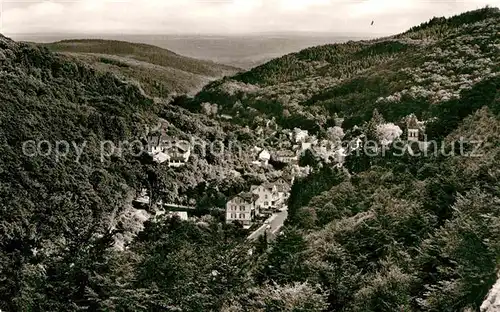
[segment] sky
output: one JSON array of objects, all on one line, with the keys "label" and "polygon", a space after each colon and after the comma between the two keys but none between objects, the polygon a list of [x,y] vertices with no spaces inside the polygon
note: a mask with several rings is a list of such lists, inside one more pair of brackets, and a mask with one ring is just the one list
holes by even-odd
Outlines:
[{"label": "sky", "polygon": [[8,34],[31,33],[147,34],[241,34],[269,32],[303,32],[396,34],[435,16],[448,16],[490,5],[496,7],[500,6],[500,0],[51,0],[0,0],[2,6],[1,10],[0,33]]}]

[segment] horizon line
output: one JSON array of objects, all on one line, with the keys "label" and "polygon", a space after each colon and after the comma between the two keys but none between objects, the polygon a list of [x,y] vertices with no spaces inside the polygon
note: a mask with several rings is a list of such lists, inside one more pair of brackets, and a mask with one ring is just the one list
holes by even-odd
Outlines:
[{"label": "horizon line", "polygon": [[381,36],[394,35],[393,33],[379,32],[381,33],[369,32],[343,32],[321,31],[274,31],[252,32],[231,33],[233,32],[224,33],[212,32],[208,33],[191,32],[181,33],[167,32],[163,33],[155,32],[150,33],[146,32],[137,33],[131,32],[2,32],[0,29],[0,34],[7,36],[16,36],[29,35],[33,36],[64,35],[84,35],[94,36],[98,35],[113,36],[228,36],[247,36],[254,35],[252,36],[265,35],[298,35],[315,34],[329,36],[350,36],[354,35],[363,36]]}]

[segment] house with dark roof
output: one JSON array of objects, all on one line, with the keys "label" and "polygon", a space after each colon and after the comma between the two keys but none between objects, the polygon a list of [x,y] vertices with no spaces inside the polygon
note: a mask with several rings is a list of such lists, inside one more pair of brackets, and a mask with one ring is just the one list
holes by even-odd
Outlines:
[{"label": "house with dark roof", "polygon": [[291,150],[280,150],[282,151],[278,151],[273,154],[273,160],[283,163],[290,164],[294,164],[298,163],[299,158],[296,152],[295,152]]},{"label": "house with dark roof", "polygon": [[[282,178],[279,178],[275,181],[273,183],[276,187],[279,193],[285,194],[290,192],[291,190],[291,185],[285,178],[281,177]],[[282,196],[284,196],[283,194]]]},{"label": "house with dark roof", "polygon": [[148,139],[148,154],[153,157],[153,160],[158,163],[163,163],[167,162],[169,167],[180,167],[185,165],[188,161],[191,154],[191,150],[189,142],[185,141],[181,141],[173,140],[165,136],[153,136]]},{"label": "house with dark roof", "polygon": [[188,161],[191,154],[190,146],[184,142],[178,141],[180,142],[175,142],[170,146],[165,149],[165,152],[168,156],[169,167],[177,167],[184,166]]}]

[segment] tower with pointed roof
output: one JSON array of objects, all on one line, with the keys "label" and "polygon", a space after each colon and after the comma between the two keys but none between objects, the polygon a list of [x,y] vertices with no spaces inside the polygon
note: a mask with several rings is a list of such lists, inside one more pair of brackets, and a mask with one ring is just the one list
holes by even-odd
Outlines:
[{"label": "tower with pointed roof", "polygon": [[420,129],[419,128],[418,121],[417,117],[413,114],[412,113],[407,120],[407,129],[408,141],[413,141],[418,142],[419,140]]}]

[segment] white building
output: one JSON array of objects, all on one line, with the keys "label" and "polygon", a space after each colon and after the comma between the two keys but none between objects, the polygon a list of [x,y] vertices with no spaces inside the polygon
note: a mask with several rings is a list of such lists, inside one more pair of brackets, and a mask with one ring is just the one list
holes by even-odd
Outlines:
[{"label": "white building", "polygon": [[231,223],[239,221],[245,226],[251,226],[253,219],[257,214],[255,202],[258,198],[256,194],[242,192],[226,203],[226,223]]},{"label": "white building", "polygon": [[183,221],[187,221],[189,220],[188,213],[186,212],[169,212],[167,215],[167,217],[171,218],[176,217]]},{"label": "white building", "polygon": [[308,138],[309,134],[307,130],[302,130],[298,128],[295,128],[293,134],[295,143],[306,142],[304,141]]},{"label": "white building", "polygon": [[154,205],[152,205],[152,201],[149,193],[147,189],[143,188],[140,193],[133,201],[133,203],[140,205],[141,207],[148,206],[152,206],[157,209],[161,209],[162,206],[163,208],[163,200],[161,199],[156,199],[156,201]]},{"label": "white building", "polygon": [[148,205],[150,205],[151,202],[150,197],[148,194],[148,192],[146,188],[142,189],[140,194],[139,195],[135,200],[137,202],[141,204]]},{"label": "white building", "polygon": [[301,145],[301,151],[304,152],[307,150],[311,149],[313,145],[313,143],[309,142],[302,142]]},{"label": "white building", "polygon": [[345,148],[341,147],[336,151],[335,156],[335,162],[341,166],[343,165],[347,156],[347,152]]},{"label": "white building", "polygon": [[172,141],[167,138],[163,137],[153,137],[149,139],[148,148],[148,154],[153,157],[154,161],[161,164],[167,162],[169,167],[180,167],[185,165],[188,161],[191,154],[191,150],[189,142],[185,141]]},{"label": "white building", "polygon": [[277,208],[278,202],[280,200],[279,193],[277,187],[273,184],[269,183],[265,183],[259,186],[255,186],[255,185],[251,187],[251,193],[258,196],[255,202],[256,207],[259,211],[264,211],[268,212],[273,210]]},{"label": "white building", "polygon": [[161,164],[165,162],[169,161],[169,155],[161,151],[161,152],[156,153],[150,156],[154,157],[153,158],[153,162],[154,161],[157,163]]},{"label": "white building", "polygon": [[232,120],[233,118],[232,116],[224,114],[220,115],[221,118],[227,120]]},{"label": "white building", "polygon": [[271,157],[271,156],[269,152],[270,151],[264,150],[259,153],[258,160],[262,165],[267,166]]}]

